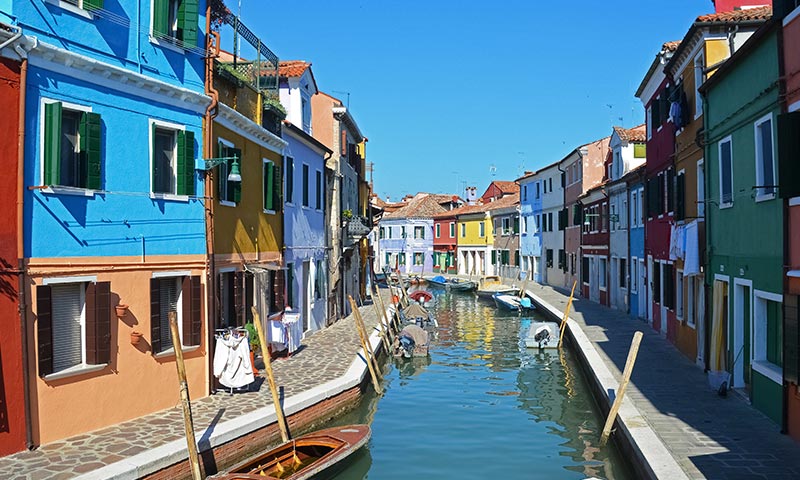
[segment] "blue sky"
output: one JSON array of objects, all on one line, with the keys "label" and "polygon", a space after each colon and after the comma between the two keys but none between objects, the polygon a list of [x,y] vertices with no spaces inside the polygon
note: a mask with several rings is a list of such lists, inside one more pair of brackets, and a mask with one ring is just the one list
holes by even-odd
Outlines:
[{"label": "blue sky", "polygon": [[[493,2],[417,0],[267,2],[263,0],[241,0],[242,19],[282,59],[310,60],[319,88],[347,102],[362,131],[369,137],[367,157],[374,165],[374,189],[381,197],[395,200],[410,192],[462,193],[465,184],[484,189],[492,179],[513,180],[524,170],[534,170],[562,158],[578,145],[609,135],[612,125],[634,126],[643,122],[643,108],[633,95],[663,42],[682,39],[696,16],[714,11],[711,0],[676,0],[656,2],[638,0],[596,1],[497,1]],[[234,11],[238,0],[225,0]]]}]

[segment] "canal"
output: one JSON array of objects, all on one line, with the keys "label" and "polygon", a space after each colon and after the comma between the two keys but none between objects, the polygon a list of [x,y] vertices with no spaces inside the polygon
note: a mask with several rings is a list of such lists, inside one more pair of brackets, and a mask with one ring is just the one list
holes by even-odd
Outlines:
[{"label": "canal", "polygon": [[436,291],[435,313],[439,326],[429,358],[400,361],[391,358],[384,370],[384,396],[378,397],[372,392],[365,396],[357,409],[338,419],[332,424],[369,423],[373,429],[369,446],[358,453],[336,480],[383,480],[417,478],[434,479],[580,479],[591,477],[614,479],[634,478],[627,464],[613,444],[600,448],[598,442],[603,422],[573,352],[525,350],[522,337],[533,317],[498,310],[494,305],[469,294]]}]

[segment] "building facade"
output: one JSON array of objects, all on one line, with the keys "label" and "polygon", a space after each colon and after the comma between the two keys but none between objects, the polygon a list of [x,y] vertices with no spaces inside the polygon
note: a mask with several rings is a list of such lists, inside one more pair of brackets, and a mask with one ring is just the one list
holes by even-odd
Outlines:
[{"label": "building facade", "polygon": [[536,198],[535,191],[537,181],[534,177],[534,172],[525,172],[525,175],[516,180],[520,189],[520,236],[519,245],[521,270],[525,278],[542,284],[541,267],[540,263],[541,259],[542,237],[541,232],[537,229],[536,222],[537,215],[541,215],[541,195]]},{"label": "building facade", "polygon": [[492,267],[489,271],[497,275],[503,274],[504,276],[517,278],[519,274],[520,257],[519,250],[519,234],[520,226],[519,203],[519,195],[515,193],[496,200],[487,206],[487,210],[490,216],[494,240],[490,260]]},{"label": "building facade", "polygon": [[579,198],[583,212],[583,221],[580,250],[581,254],[581,293],[583,297],[599,304],[609,306],[609,213],[609,199],[605,183],[592,188]]},{"label": "building facade", "polygon": [[640,166],[630,173],[627,180],[628,213],[629,277],[629,312],[632,317],[646,320],[648,281],[645,258],[644,201],[644,180],[645,166]]},{"label": "building facade", "polygon": [[448,273],[452,274],[457,273],[458,266],[456,261],[457,253],[456,216],[451,211],[447,211],[433,216],[434,233],[433,246],[434,251],[433,268],[433,273]]}]

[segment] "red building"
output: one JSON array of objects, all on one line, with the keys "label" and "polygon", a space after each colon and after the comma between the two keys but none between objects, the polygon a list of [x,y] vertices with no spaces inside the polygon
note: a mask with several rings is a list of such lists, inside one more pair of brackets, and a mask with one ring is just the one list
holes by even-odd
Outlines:
[{"label": "red building", "polygon": [[673,156],[675,149],[675,126],[669,119],[670,103],[670,82],[665,73],[664,66],[679,46],[679,42],[668,42],[663,45],[637,91],[636,96],[640,98],[646,109],[646,142],[645,191],[646,198],[645,231],[645,253],[647,257],[648,300],[646,316],[653,328],[665,335],[674,334],[676,328],[668,329],[670,322],[677,322],[674,303],[675,293],[675,275],[672,262],[669,258],[670,237],[674,214],[674,175]]},{"label": "red building", "polygon": [[609,306],[609,216],[608,197],[605,191],[605,184],[601,184],[587,191],[579,200],[583,207],[583,219],[580,250],[581,254],[581,275],[582,295],[592,301]]},{"label": "red building", "polygon": [[481,202],[485,204],[508,195],[520,192],[519,191],[519,185],[513,181],[502,181],[496,180],[491,182],[484,194],[480,198]]},{"label": "red building", "polygon": [[[21,280],[19,272],[21,254],[21,193],[18,178],[21,169],[18,131],[22,128],[20,120],[21,68],[20,61],[0,56],[0,109],[3,113],[0,118],[0,170],[4,172],[0,177],[0,228],[0,398],[0,457],[26,449],[26,419],[23,372],[19,285]],[[0,42],[6,41],[12,34],[4,29],[0,35]],[[8,53],[9,48],[0,53]]]},{"label": "red building", "polygon": [[433,246],[434,250],[433,259],[433,271],[440,273],[457,273],[457,268],[456,261],[457,257],[456,216],[452,210],[434,216],[434,233]]}]

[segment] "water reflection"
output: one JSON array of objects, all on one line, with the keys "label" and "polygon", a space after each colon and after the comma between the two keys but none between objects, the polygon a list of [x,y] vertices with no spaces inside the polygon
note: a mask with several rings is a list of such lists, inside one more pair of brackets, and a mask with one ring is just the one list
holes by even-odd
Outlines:
[{"label": "water reflection", "polygon": [[357,410],[337,420],[336,424],[367,422],[372,425],[373,435],[368,447],[369,455],[350,466],[337,480],[428,478],[435,479],[491,478],[514,479],[547,478],[632,478],[616,450],[611,446],[600,449],[597,445],[602,420],[596,410],[587,386],[570,352],[526,350],[522,338],[533,318],[502,312],[472,295],[434,291],[437,302],[434,309],[439,325],[429,358],[415,358],[390,362],[384,380],[385,394],[380,398],[368,393]]}]

